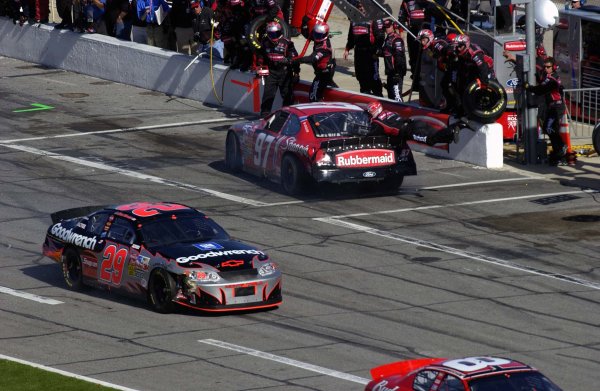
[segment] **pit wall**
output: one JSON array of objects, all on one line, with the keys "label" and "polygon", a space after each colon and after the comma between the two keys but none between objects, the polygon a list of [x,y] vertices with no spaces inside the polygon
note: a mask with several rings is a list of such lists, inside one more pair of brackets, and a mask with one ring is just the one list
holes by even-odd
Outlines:
[{"label": "pit wall", "polygon": [[[217,63],[211,64],[210,59],[198,59],[185,71],[193,57],[133,42],[124,41],[100,34],[80,34],[65,30],[54,30],[52,25],[14,25],[11,19],[0,17],[0,55],[122,83],[223,107],[243,114],[259,114],[263,85],[253,74],[230,70],[227,66]],[[502,126],[498,124],[480,125],[476,132],[466,129],[461,131],[459,141],[442,148],[412,142],[411,147],[415,150],[443,158],[457,160],[488,168],[501,168],[503,163]],[[405,116],[428,121],[433,127],[440,128],[453,121],[446,115],[432,112],[425,109],[380,98],[387,110],[396,111]],[[372,101],[374,97],[347,90],[331,89],[326,92],[325,100],[350,102],[362,105]],[[300,82],[296,88],[296,96],[299,102],[307,101],[309,82]],[[279,107],[282,101],[277,97],[274,108]]]}]

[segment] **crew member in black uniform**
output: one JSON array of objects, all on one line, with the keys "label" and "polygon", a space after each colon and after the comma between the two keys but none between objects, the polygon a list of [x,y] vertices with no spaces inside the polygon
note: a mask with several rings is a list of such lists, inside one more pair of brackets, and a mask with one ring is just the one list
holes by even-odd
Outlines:
[{"label": "crew member in black uniform", "polygon": [[278,88],[282,98],[283,107],[293,103],[293,88],[292,84],[293,78],[298,78],[300,69],[298,62],[293,60],[298,54],[293,43],[290,39],[283,37],[282,27],[280,23],[275,21],[267,23],[266,36],[261,43],[261,49],[257,53],[257,66],[267,66],[269,70],[269,74],[266,78],[261,106],[261,116],[265,116],[270,113],[274,100]]},{"label": "crew member in black uniform", "polygon": [[231,69],[235,69],[240,68],[240,70],[245,71],[250,67],[252,60],[252,55],[247,37],[247,32],[245,31],[248,27],[249,19],[249,13],[243,0],[225,0],[218,9],[219,27],[221,34],[221,39],[224,45],[225,51],[225,63],[230,65]]},{"label": "crew member in black uniform", "polygon": [[325,23],[316,23],[310,34],[307,33],[308,27],[303,24],[301,32],[306,38],[314,41],[313,51],[311,55],[306,56],[299,59],[299,63],[311,63],[315,72],[315,76],[309,92],[309,99],[311,102],[322,101],[324,89],[328,86],[338,87],[333,80],[336,65],[331,44],[329,37],[329,26]]},{"label": "crew member in black uniform", "polygon": [[409,63],[412,76],[413,74],[413,79],[417,79],[415,73],[417,71],[416,67],[420,52],[420,44],[418,40],[414,38],[423,27],[423,25],[426,19],[426,11],[428,7],[428,4],[426,0],[403,0],[400,7],[398,15],[398,21],[408,28],[413,35],[408,34],[407,41],[409,56]]},{"label": "crew member in black uniform", "polygon": [[542,130],[547,134],[550,139],[552,147],[552,151],[549,158],[549,165],[556,165],[567,155],[567,148],[560,135],[560,123],[565,113],[566,109],[563,96],[563,87],[559,76],[557,72],[557,66],[554,57],[546,57],[544,64],[544,68],[545,74],[541,81],[535,86],[530,86],[525,82],[525,89],[537,95],[545,96],[545,113],[542,126]]},{"label": "crew member in black uniform", "polygon": [[382,96],[382,84],[379,72],[379,60],[378,53],[381,49],[384,40],[383,21],[381,20],[371,21],[355,22],[351,21],[343,58],[348,60],[349,51],[354,49],[354,64],[356,77],[359,83],[361,93],[371,94],[377,96]]},{"label": "crew member in black uniform", "polygon": [[388,97],[397,101],[402,102],[402,93],[403,79],[406,73],[407,68],[406,61],[406,53],[404,41],[398,30],[398,26],[390,19],[386,19],[384,22],[386,37],[384,41],[382,53],[384,59],[385,71],[387,78],[387,89]]}]

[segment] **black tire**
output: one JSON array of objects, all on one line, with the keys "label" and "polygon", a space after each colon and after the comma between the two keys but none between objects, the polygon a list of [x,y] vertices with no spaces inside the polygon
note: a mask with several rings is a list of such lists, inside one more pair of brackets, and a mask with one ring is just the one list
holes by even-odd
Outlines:
[{"label": "black tire", "polygon": [[160,268],[153,271],[150,277],[148,285],[148,302],[154,311],[165,314],[173,312],[175,309],[175,302],[173,301],[177,292],[176,284],[174,278],[165,270]]},{"label": "black tire", "polygon": [[592,142],[596,153],[600,155],[600,121],[595,127],[592,134]]},{"label": "black tire", "polygon": [[72,248],[67,248],[63,254],[61,263],[62,265],[63,276],[66,284],[70,290],[81,291],[84,287],[83,281],[82,264],[81,259],[77,251]]},{"label": "black tire", "polygon": [[298,159],[294,156],[289,154],[284,156],[281,166],[281,186],[286,193],[290,195],[296,195],[302,192],[304,188],[306,175],[302,166]]},{"label": "black tire", "polygon": [[[251,24],[249,30],[249,37],[250,45],[253,50],[260,50],[262,47],[261,41],[264,34],[265,28],[267,21],[270,21],[268,15],[263,15],[253,20]],[[282,27],[282,32],[284,37],[290,39],[291,31],[289,25],[283,20],[277,17],[272,20],[280,23]]]},{"label": "black tire", "polygon": [[385,187],[387,191],[393,192],[397,192],[400,188],[402,185],[404,179],[404,175],[394,175],[394,176],[387,178],[384,182]]},{"label": "black tire", "polygon": [[501,117],[506,108],[507,102],[507,95],[505,89],[495,80],[489,80],[488,84],[483,89],[476,80],[467,85],[466,91],[463,95],[462,102],[465,111],[468,118],[484,124],[492,123]]},{"label": "black tire", "polygon": [[225,164],[227,169],[232,172],[240,172],[242,165],[241,152],[238,138],[234,132],[230,131],[227,136],[226,141],[226,147]]}]

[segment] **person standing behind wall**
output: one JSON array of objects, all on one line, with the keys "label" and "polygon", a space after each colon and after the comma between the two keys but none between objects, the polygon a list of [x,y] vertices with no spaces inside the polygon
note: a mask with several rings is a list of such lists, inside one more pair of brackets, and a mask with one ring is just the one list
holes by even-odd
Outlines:
[{"label": "person standing behind wall", "polygon": [[326,23],[320,22],[314,26],[310,34],[307,32],[308,28],[307,21],[305,18],[302,25],[301,32],[305,38],[315,41],[312,54],[298,59],[299,63],[309,63],[313,66],[315,77],[311,85],[309,92],[309,102],[323,101],[324,91],[327,86],[333,86],[337,87],[333,80],[336,66],[336,62],[333,56],[333,51],[329,35],[329,27]]},{"label": "person standing behind wall", "polygon": [[192,22],[194,17],[194,13],[191,6],[192,0],[172,0],[171,21],[174,26],[174,30],[176,38],[176,46],[177,52],[190,55],[194,53],[197,45],[193,39],[194,31],[193,33]]},{"label": "person standing behind wall", "polygon": [[391,19],[385,19],[384,24],[386,36],[383,46],[383,52],[385,71],[387,78],[387,89],[388,97],[402,103],[402,93],[403,79],[407,71],[406,56],[404,41],[395,24]]},{"label": "person standing behind wall", "polygon": [[169,6],[165,0],[138,0],[137,5],[137,14],[139,19],[146,22],[146,32],[147,44],[151,46],[159,47],[164,49],[168,49],[168,35],[163,26],[159,25],[159,21],[157,17],[157,11],[160,6],[162,8],[161,12],[164,13],[169,12]]}]

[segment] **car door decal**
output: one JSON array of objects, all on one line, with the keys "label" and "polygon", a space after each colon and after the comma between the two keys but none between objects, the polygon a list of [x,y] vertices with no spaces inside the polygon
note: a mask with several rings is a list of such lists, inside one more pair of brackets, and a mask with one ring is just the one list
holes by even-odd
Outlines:
[{"label": "car door decal", "polygon": [[123,271],[129,252],[129,248],[121,245],[109,244],[104,248],[99,274],[99,280],[112,285],[119,286],[121,283],[123,276]]}]

